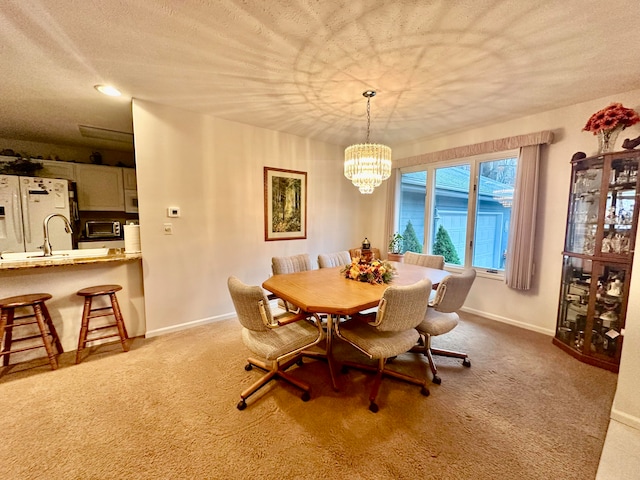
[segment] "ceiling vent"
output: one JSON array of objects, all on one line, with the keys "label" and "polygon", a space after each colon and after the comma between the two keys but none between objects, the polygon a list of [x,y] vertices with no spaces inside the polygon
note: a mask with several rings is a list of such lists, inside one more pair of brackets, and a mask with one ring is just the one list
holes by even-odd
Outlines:
[{"label": "ceiling vent", "polygon": [[133,144],[133,134],[129,133],[84,125],[77,125],[82,136],[87,137],[119,142]]}]

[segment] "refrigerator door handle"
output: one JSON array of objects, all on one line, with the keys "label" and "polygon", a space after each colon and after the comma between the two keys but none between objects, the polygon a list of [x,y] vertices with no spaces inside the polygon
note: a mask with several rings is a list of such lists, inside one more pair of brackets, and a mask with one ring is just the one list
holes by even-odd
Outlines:
[{"label": "refrigerator door handle", "polygon": [[16,234],[16,239],[19,243],[23,243],[22,227],[21,214],[19,206],[19,197],[17,191],[14,191],[12,195],[12,204],[13,218],[14,230]]},{"label": "refrigerator door handle", "polygon": [[25,242],[30,244],[31,240],[31,228],[29,207],[28,200],[28,196],[25,188],[22,195],[22,207],[24,218],[24,223],[23,221],[24,228]]}]

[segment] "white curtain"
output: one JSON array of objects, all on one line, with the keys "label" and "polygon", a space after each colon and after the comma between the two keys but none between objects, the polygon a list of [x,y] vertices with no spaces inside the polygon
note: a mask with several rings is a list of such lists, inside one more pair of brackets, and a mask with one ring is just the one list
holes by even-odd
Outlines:
[{"label": "white curtain", "polygon": [[521,290],[530,290],[534,271],[534,249],[538,188],[539,163],[540,159],[540,144],[521,147],[519,156],[514,197],[510,225],[510,232],[508,244],[505,271],[505,284],[511,288]]}]

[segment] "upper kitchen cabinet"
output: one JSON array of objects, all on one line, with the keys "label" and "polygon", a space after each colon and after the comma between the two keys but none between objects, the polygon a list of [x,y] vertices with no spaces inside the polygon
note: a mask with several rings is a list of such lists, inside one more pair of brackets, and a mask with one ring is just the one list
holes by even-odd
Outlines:
[{"label": "upper kitchen cabinet", "polygon": [[75,168],[75,164],[70,162],[40,160],[36,160],[43,165],[43,168],[37,171],[36,175],[40,177],[66,179],[72,181],[76,181]]},{"label": "upper kitchen cabinet", "polygon": [[75,164],[75,168],[78,196],[78,204],[79,210],[92,211],[125,211],[123,180],[123,169],[106,166],[87,164]]}]

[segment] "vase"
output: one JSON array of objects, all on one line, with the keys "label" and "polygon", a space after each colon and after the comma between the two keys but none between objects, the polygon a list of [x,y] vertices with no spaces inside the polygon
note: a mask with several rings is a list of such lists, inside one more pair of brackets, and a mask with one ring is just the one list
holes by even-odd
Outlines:
[{"label": "vase", "polygon": [[615,143],[619,134],[622,130],[622,128],[615,128],[608,130],[602,130],[598,132],[598,154],[601,154],[611,152],[615,150]]}]

